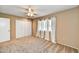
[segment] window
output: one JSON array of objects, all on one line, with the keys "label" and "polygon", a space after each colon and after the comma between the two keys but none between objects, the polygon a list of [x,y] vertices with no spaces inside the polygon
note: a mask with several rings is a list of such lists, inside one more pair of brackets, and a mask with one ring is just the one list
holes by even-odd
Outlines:
[{"label": "window", "polygon": [[47,31],[47,20],[44,20],[44,31]]},{"label": "window", "polygon": [[43,21],[38,21],[38,31],[47,31],[47,20],[41,20]]},{"label": "window", "polygon": [[[50,35],[51,38],[48,38],[48,41],[50,39],[52,42],[56,43],[56,39],[55,39],[55,29],[56,29],[56,17],[53,17],[51,19],[41,20],[41,21],[38,21],[38,31],[42,31],[40,35],[45,31],[45,35],[44,36],[47,35],[47,36]],[[48,34],[46,34],[46,32],[48,32]],[[49,34],[50,33],[50,34]],[[42,36],[43,36],[43,35]]]},{"label": "window", "polygon": [[38,31],[41,31],[41,21],[38,21]]},{"label": "window", "polygon": [[51,27],[52,23],[51,20],[41,20],[43,21],[38,21],[38,31],[48,31],[46,30],[51,31],[53,29],[51,28],[52,26]]},{"label": "window", "polygon": [[51,20],[48,20],[48,31],[52,31],[52,29],[51,26],[52,28],[51,24],[52,26]]}]

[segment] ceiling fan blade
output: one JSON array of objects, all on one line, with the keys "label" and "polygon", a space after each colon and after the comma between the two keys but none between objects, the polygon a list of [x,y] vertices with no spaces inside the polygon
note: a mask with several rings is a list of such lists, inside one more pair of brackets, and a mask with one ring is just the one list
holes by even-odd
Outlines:
[{"label": "ceiling fan blade", "polygon": [[38,14],[33,14],[36,15]]},{"label": "ceiling fan blade", "polygon": [[28,9],[25,9],[25,11],[28,11]]}]

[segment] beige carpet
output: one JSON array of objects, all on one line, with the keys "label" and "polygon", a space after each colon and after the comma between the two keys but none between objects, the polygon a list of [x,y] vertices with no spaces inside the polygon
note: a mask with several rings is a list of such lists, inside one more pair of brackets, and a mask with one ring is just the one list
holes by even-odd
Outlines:
[{"label": "beige carpet", "polygon": [[77,50],[69,47],[58,44],[55,44],[49,41],[43,39],[32,37],[26,37],[18,39],[14,42],[12,42],[2,43],[0,46],[0,53],[72,53],[77,52]]}]

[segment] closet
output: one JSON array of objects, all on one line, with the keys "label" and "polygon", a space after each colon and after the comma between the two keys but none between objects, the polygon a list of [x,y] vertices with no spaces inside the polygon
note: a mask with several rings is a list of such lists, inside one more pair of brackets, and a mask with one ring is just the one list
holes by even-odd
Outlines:
[{"label": "closet", "polygon": [[10,19],[8,18],[0,18],[0,42],[9,41],[10,39]]},{"label": "closet", "polygon": [[16,38],[24,37],[25,36],[31,36],[32,32],[31,21],[26,19],[21,19],[23,20],[16,20]]}]

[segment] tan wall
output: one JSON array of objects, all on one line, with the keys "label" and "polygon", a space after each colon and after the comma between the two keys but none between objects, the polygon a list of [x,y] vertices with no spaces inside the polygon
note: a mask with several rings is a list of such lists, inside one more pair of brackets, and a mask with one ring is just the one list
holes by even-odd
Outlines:
[{"label": "tan wall", "polygon": [[38,21],[34,20],[32,22],[32,35],[35,36],[36,35],[37,27],[37,22]]},{"label": "tan wall", "polygon": [[[56,29],[57,27],[56,32],[57,36],[56,34],[57,41],[58,43],[69,46],[74,48],[78,48],[79,50],[79,7],[75,8],[68,10],[56,13],[53,15],[57,17],[57,26]],[[36,29],[35,29],[37,24],[35,23],[37,22],[33,21],[34,25],[33,26],[33,35],[35,35],[36,31],[35,33]],[[35,26],[35,24],[36,24],[36,25]]]},{"label": "tan wall", "polygon": [[77,8],[76,8],[69,10],[65,11],[55,14],[55,15],[57,18],[57,42],[61,44],[62,44],[73,47],[74,48],[78,48],[79,50],[79,7]]}]

